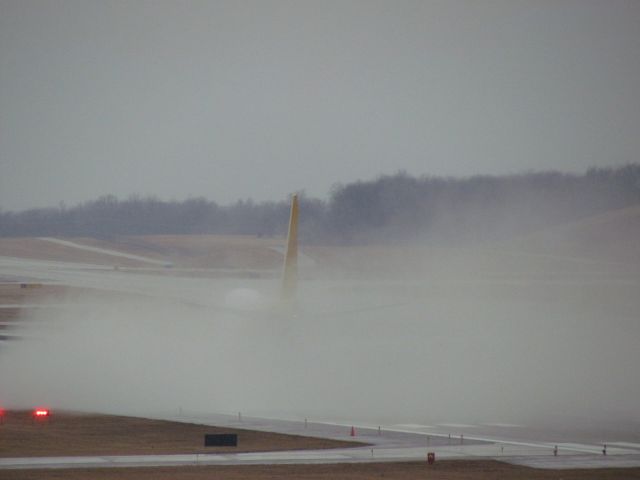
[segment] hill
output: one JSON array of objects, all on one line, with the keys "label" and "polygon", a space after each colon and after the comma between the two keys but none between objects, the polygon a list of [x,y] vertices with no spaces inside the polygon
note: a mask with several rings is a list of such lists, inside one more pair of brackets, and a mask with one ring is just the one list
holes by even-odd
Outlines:
[{"label": "hill", "polygon": [[640,265],[640,205],[634,206],[591,216],[581,220],[543,230],[517,239],[505,245],[506,248],[520,251],[588,259],[602,261],[619,262],[636,265]]}]

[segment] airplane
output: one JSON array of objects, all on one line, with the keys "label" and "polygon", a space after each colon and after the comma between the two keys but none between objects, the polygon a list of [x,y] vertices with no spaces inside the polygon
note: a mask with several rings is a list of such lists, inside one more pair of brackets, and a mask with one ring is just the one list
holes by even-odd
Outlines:
[{"label": "airplane", "polygon": [[298,237],[299,203],[298,196],[295,192],[291,197],[291,202],[285,250],[284,254],[281,285],[279,298],[270,298],[260,291],[245,287],[233,289],[225,295],[225,305],[222,309],[235,313],[255,312],[259,311],[286,314],[293,314],[296,307],[296,297],[298,278]]},{"label": "airplane", "polygon": [[[298,285],[298,262],[299,252],[298,239],[299,205],[298,194],[292,194],[285,250],[284,254],[280,292],[277,298],[270,297],[255,289],[245,287],[233,289],[226,294],[224,307],[210,304],[206,307],[225,311],[236,315],[245,316],[252,314],[266,314],[270,316],[277,316],[295,318],[302,313],[297,297]],[[386,309],[393,309],[404,306],[411,302],[405,300],[398,302],[351,307],[328,311],[304,311],[305,316],[317,318],[325,318],[340,315],[353,315],[368,311]]]}]

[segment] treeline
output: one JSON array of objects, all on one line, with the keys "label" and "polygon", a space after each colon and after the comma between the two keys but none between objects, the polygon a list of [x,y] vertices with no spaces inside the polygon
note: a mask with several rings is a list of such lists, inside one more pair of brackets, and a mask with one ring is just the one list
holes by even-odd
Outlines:
[{"label": "treeline", "polygon": [[[84,236],[107,238],[119,235],[182,234],[246,234],[262,236],[279,235],[286,231],[290,207],[288,201],[255,203],[251,200],[240,200],[231,205],[221,206],[204,198],[193,198],[183,201],[165,201],[152,197],[131,196],[121,201],[112,194],[68,208],[64,206],[34,209],[18,212],[0,212],[0,236],[69,236]],[[326,204],[319,200],[311,199],[301,196],[301,215],[307,225],[323,222],[326,213]]]},{"label": "treeline", "polygon": [[[301,235],[306,242],[372,243],[392,241],[443,243],[464,243],[500,239],[575,220],[591,215],[640,203],[640,164],[614,168],[593,168],[581,175],[553,172],[533,173],[505,176],[475,176],[466,178],[414,177],[404,173],[380,177],[373,181],[362,181],[334,187],[327,202],[301,195]],[[223,206],[203,198],[194,198],[183,201],[164,201],[151,197],[132,196],[124,201],[110,195],[72,207],[43,208],[16,212],[0,212],[0,236],[88,236],[106,238],[116,235],[176,234],[245,234],[268,236],[284,234],[288,219],[288,201],[255,203],[249,199]]]},{"label": "treeline", "polygon": [[377,242],[391,240],[428,242],[440,244],[463,243],[503,239],[568,222],[606,211],[640,204],[640,164],[632,164],[616,168],[592,168],[582,175],[553,172],[530,173],[505,176],[475,176],[466,178],[414,177],[401,173],[391,176],[383,176],[372,182],[357,182],[334,189],[328,208],[329,226],[344,240],[353,243]]}]

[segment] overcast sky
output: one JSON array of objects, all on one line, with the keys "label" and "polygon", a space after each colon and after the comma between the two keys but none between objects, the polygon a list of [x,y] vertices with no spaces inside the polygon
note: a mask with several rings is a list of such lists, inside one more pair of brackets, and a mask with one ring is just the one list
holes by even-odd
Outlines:
[{"label": "overcast sky", "polygon": [[200,195],[224,204],[249,196],[258,201],[284,199],[289,192],[304,189],[309,195],[326,198],[332,185],[404,170],[412,174],[447,175],[498,174],[551,169],[581,172],[591,166],[617,165],[639,161],[640,141],[640,0],[350,1],[182,1],[0,0],[0,208],[7,210],[79,202],[112,193],[122,198],[134,193],[178,200]]}]

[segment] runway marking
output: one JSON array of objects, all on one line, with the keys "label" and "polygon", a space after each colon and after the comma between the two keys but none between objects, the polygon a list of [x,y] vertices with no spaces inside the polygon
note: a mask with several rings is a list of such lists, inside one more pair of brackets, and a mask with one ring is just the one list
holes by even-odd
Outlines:
[{"label": "runway marking", "polygon": [[435,427],[429,425],[413,424],[409,423],[411,424],[394,424],[393,427],[407,428],[426,429],[431,429]]},{"label": "runway marking", "polygon": [[30,308],[42,309],[47,308],[66,308],[78,306],[74,304],[55,303],[47,304],[42,304],[0,304],[0,309]]},{"label": "runway marking", "polygon": [[607,443],[607,445],[619,447],[623,448],[640,449],[640,443],[624,442],[610,442],[612,443]]},{"label": "runway marking", "polygon": [[477,428],[477,425],[464,424],[458,423],[442,423],[436,425],[440,427],[459,428]]},{"label": "runway marking", "polygon": [[482,426],[496,427],[505,428],[523,428],[526,426],[521,424],[501,423],[483,423]]},{"label": "runway marking", "polygon": [[38,237],[39,240],[55,243],[60,245],[78,249],[102,254],[112,256],[130,259],[155,265],[166,266],[169,262],[121,252],[114,250],[88,246],[73,242],[50,237]]}]

